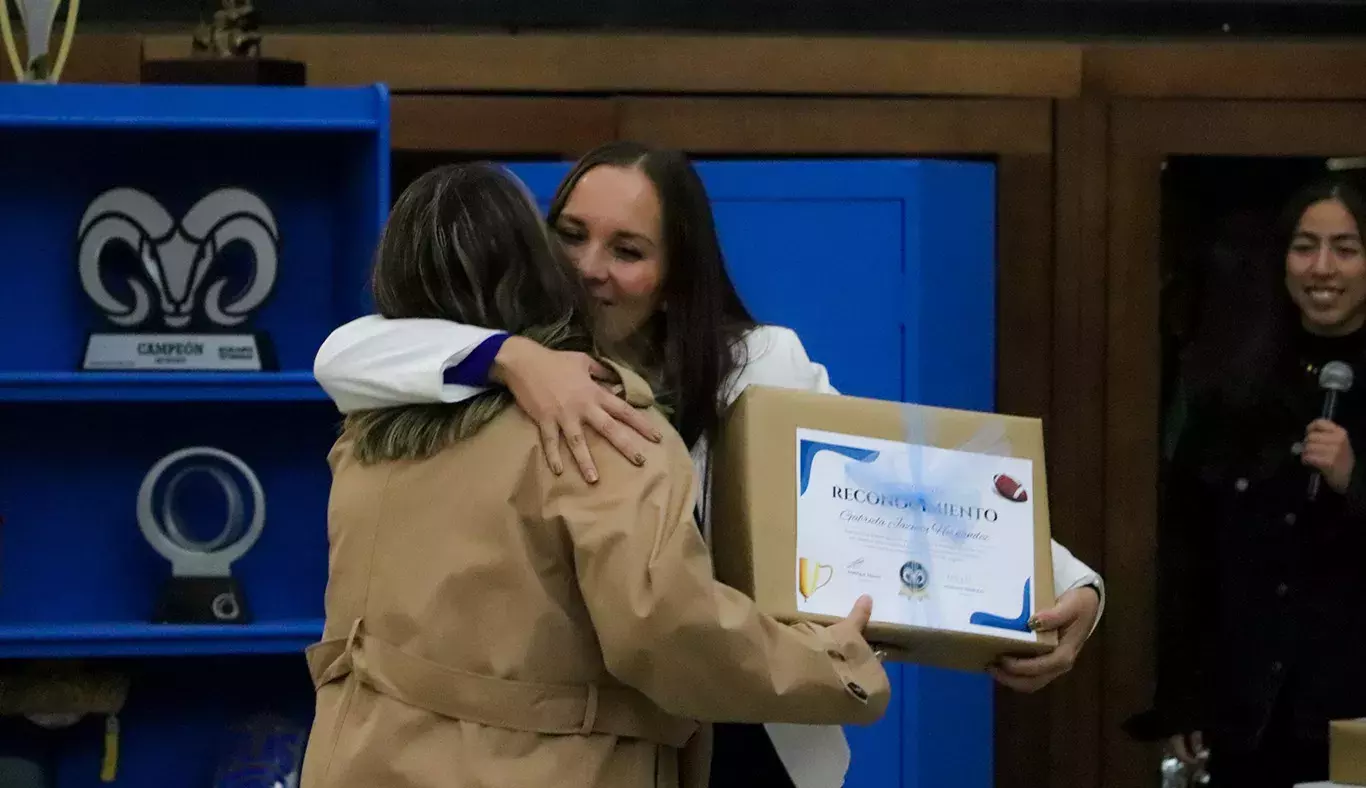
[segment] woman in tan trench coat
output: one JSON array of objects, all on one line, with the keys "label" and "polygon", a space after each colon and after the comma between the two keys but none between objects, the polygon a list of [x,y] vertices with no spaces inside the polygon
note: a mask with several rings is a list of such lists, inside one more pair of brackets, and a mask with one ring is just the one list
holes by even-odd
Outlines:
[{"label": "woman in tan trench coat", "polygon": [[[499,390],[457,404],[400,406],[353,413],[328,459],[335,473],[329,508],[330,561],[324,639],[307,653],[317,692],[317,711],[303,770],[303,788],[473,786],[700,787],[708,783],[709,721],[778,721],[813,724],[872,723],[885,712],[890,692],[885,672],[860,633],[871,611],[865,598],[848,618],[832,626],[786,625],[760,614],[745,596],[713,580],[709,554],[693,518],[697,482],[688,450],[657,409],[649,387],[631,371],[613,362],[618,395],[645,414],[664,437],[640,468],[609,451],[600,484],[552,472],[542,457],[539,428]],[[533,204],[512,176],[489,165],[440,168],[420,178],[398,199],[380,243],[373,282],[377,307],[388,317],[449,319],[524,334],[554,348],[591,352],[595,347],[581,284],[555,256]]]}]

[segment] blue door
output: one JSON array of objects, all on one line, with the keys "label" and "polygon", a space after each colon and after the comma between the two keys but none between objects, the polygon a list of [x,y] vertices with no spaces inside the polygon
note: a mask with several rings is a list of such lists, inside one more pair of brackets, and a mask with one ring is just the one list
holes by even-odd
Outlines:
[{"label": "blue door", "polygon": [[[698,161],[697,166],[712,202],[728,268],[747,306],[759,321],[787,326],[798,332],[812,359],[827,366],[834,386],[846,394],[988,411],[994,406],[994,174],[991,164],[908,160],[776,161]],[[989,678],[915,666],[891,665],[894,702],[885,719],[873,727],[847,729],[854,758],[847,784],[850,788],[986,788],[992,784],[992,715]],[[513,168],[545,206],[567,169],[566,164],[514,164]]]}]

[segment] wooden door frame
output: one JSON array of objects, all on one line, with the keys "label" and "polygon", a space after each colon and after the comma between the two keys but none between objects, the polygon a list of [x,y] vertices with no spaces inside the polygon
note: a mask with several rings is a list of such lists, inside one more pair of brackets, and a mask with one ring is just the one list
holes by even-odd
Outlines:
[{"label": "wooden door frame", "polygon": [[[997,166],[997,408],[1002,412],[1047,418],[1052,413],[1054,208],[1053,203],[1053,106],[1049,100],[949,99],[621,98],[621,136],[685,150],[691,154],[935,156],[978,155],[994,156]],[[996,692],[995,737],[995,785],[999,788],[1037,788],[1048,784],[1050,773],[1073,774],[1093,763],[1097,748],[1079,749],[1076,744],[1099,741],[1098,667],[1080,682],[1064,679],[1051,691],[1028,697],[1004,690]],[[1068,449],[1050,444],[1050,494],[1054,501],[1055,536],[1066,545],[1082,539],[1081,520],[1068,509],[1070,503],[1081,499],[1066,476],[1055,472],[1069,464]],[[1062,437],[1053,425],[1049,439]],[[1087,783],[1067,782],[1070,788]]]},{"label": "wooden door frame", "polygon": [[[1074,518],[1065,545],[1109,581],[1104,544],[1104,374],[1106,359],[1106,236],[1108,105],[1101,99],[1068,99],[1056,104],[1056,229],[1052,319],[1054,323],[1051,424],[1048,440],[1051,497],[1054,509]],[[1125,624],[1116,617],[1111,588],[1102,624],[1092,636],[1071,675],[1051,688],[1057,713],[1049,728],[1050,767],[1029,785],[1033,788],[1101,788],[1102,692],[1106,633]]]},{"label": "wooden door frame", "polygon": [[[1073,471],[1091,461],[1073,449],[1085,441],[1070,440],[1072,413],[1060,414],[1054,402],[1054,325],[1060,319],[1075,324],[1076,314],[1054,314],[1054,108],[1050,99],[917,98],[913,99],[647,96],[572,97],[424,94],[395,95],[392,134],[394,149],[499,155],[576,155],[609,138],[633,139],[682,150],[692,155],[857,156],[980,156],[994,158],[997,166],[997,409],[1004,413],[1063,419],[1049,424],[1054,536],[1094,566],[1100,551],[1075,547],[1087,539],[1099,543],[1095,525],[1071,510],[1089,499],[1071,480]],[[1074,674],[1034,697],[998,690],[995,707],[995,784],[1000,788],[1038,788],[1049,784],[1074,788],[1091,783],[1066,778],[1093,773],[1099,738],[1099,652],[1091,665],[1085,658]]]},{"label": "wooden door frame", "polygon": [[[1054,210],[1053,103],[1049,99],[711,98],[679,96],[627,96],[597,97],[398,94],[394,100],[392,135],[395,149],[477,153],[481,155],[538,154],[573,156],[606,139],[627,138],[680,149],[692,155],[982,156],[995,158],[997,168],[997,404],[1001,412],[1042,417],[1052,415]],[[1036,788],[1046,784],[1050,771],[1093,762],[1096,749],[1075,751],[1076,737],[1096,742],[1100,706],[1093,689],[1067,678],[1056,689],[1029,698],[1005,691],[997,692],[995,723],[996,785],[1002,788]],[[1071,545],[1083,538],[1082,520],[1067,510],[1070,503],[1054,503],[1053,520],[1058,541]],[[1057,502],[1083,500],[1065,475],[1055,475],[1049,486]],[[1065,448],[1050,448],[1050,464],[1061,468],[1078,465]],[[1099,558],[1078,550],[1085,561]]]},{"label": "wooden door frame", "polygon": [[1104,685],[1101,783],[1108,788],[1149,788],[1157,778],[1157,750],[1130,742],[1119,728],[1125,718],[1149,705],[1154,668],[1156,523],[1160,377],[1160,177],[1164,158],[1175,155],[1316,156],[1349,155],[1366,147],[1361,137],[1366,102],[1188,101],[1115,100],[1109,107],[1107,284],[1102,303],[1091,303],[1090,311],[1104,306],[1106,345],[1104,372],[1104,553],[1110,599],[1107,617],[1124,625],[1109,628],[1103,640]]},{"label": "wooden door frame", "polygon": [[533,97],[494,95],[426,94],[397,93],[391,96],[391,150],[399,151],[495,153],[506,155],[558,155],[573,159],[616,135],[618,126],[617,107],[611,99],[584,97],[549,96]]}]

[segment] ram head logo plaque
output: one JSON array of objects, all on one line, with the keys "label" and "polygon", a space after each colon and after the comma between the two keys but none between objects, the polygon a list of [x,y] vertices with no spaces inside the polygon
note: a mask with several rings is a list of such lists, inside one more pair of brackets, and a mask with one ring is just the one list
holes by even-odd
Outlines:
[{"label": "ram head logo plaque", "polygon": [[[80,283],[86,295],[118,332],[91,334],[82,367],[87,370],[171,370],[256,371],[273,367],[273,353],[265,335],[241,332],[243,323],[269,298],[277,278],[280,236],[274,213],[259,196],[239,188],[222,188],[209,193],[193,205],[178,222],[153,196],[137,189],[121,187],[106,191],[93,199],[80,221],[78,261]],[[249,254],[246,276],[231,276],[225,263],[225,248],[241,244]],[[116,247],[134,259],[132,269],[117,275],[108,263]],[[116,293],[109,284],[122,278],[122,293]]]}]

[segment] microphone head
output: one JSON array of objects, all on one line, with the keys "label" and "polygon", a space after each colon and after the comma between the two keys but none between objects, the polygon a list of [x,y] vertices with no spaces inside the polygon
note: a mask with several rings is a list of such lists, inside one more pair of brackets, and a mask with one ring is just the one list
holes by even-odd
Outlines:
[{"label": "microphone head", "polygon": [[1341,361],[1332,361],[1324,365],[1319,376],[1319,384],[1322,389],[1335,391],[1341,393],[1350,390],[1354,381],[1354,375],[1351,366]]}]

